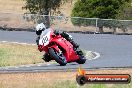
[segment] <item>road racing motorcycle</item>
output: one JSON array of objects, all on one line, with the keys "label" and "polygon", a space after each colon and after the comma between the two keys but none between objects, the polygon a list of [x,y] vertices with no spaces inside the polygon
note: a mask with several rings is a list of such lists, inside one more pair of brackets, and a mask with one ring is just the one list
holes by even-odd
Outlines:
[{"label": "road racing motorcycle", "polygon": [[45,51],[45,53],[42,59],[47,62],[52,61],[50,60],[54,60],[62,66],[66,65],[68,63],[73,62],[77,62],[79,64],[84,64],[86,61],[86,59],[82,51],[81,51],[78,47],[75,51],[72,44],[60,35],[55,35],[52,28],[48,28],[50,29],[45,29],[44,32],[43,30],[39,40],[38,48],[40,52]]}]

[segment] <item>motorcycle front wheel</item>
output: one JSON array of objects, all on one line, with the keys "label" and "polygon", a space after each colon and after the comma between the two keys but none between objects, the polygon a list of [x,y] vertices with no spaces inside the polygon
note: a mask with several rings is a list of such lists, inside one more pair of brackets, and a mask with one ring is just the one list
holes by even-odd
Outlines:
[{"label": "motorcycle front wheel", "polygon": [[62,66],[65,66],[67,63],[65,56],[64,57],[63,53],[60,53],[55,50],[56,49],[50,48],[49,51],[50,56],[53,58],[54,58],[54,60]]}]

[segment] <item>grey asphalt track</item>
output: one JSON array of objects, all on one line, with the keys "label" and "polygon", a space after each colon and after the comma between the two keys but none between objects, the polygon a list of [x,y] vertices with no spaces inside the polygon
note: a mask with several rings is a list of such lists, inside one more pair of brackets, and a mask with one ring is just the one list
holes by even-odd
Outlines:
[{"label": "grey asphalt track", "polygon": [[[79,43],[81,48],[86,50],[93,51],[100,53],[101,57],[97,58],[99,59],[91,60],[87,60],[87,62],[81,67],[89,69],[96,68],[103,68],[120,67],[132,67],[132,35],[121,35],[103,34],[85,34],[71,33],[71,34],[76,42]],[[35,43],[35,39],[36,37],[35,32],[13,31],[0,31],[0,41],[18,42],[23,43]],[[70,63],[66,65],[68,66],[58,66],[58,64],[44,65],[44,64],[40,66],[34,65],[36,66],[24,67],[12,68],[8,68],[7,71],[13,71],[11,70],[19,71],[38,70],[42,71],[45,70],[53,70],[76,69],[79,65],[75,63]],[[0,68],[0,71],[5,71],[5,68]]]}]

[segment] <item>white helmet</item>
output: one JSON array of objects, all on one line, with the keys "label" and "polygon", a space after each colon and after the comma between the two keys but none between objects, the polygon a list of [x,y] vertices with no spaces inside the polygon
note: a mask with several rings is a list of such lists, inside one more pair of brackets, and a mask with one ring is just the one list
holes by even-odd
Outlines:
[{"label": "white helmet", "polygon": [[42,23],[38,24],[36,27],[36,31],[39,31],[47,29],[46,28],[46,26]]},{"label": "white helmet", "polygon": [[46,27],[43,23],[41,23],[37,25],[36,28],[36,33],[37,35],[41,35],[42,31],[43,31],[47,28]]}]

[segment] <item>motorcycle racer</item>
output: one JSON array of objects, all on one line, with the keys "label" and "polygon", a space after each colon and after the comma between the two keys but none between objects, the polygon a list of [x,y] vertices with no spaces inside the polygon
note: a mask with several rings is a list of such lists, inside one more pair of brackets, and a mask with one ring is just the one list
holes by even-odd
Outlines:
[{"label": "motorcycle racer", "polygon": [[[75,50],[80,46],[76,43],[74,41],[71,35],[66,32],[57,30],[54,30],[54,34],[56,35],[60,35],[72,44]],[[37,25],[36,28],[36,33],[38,36],[36,40],[37,45],[38,45],[40,37],[40,36],[43,32],[45,30],[49,30],[51,28],[46,28],[46,26],[42,23],[41,23]]]},{"label": "motorcycle racer", "polygon": [[[83,56],[83,52],[79,49],[79,45],[76,43],[74,41],[71,35],[70,35],[66,32],[57,30],[53,30],[53,33],[56,35],[60,35],[68,41],[73,45],[73,48],[77,55],[79,55]],[[36,33],[38,36],[36,40],[37,45],[39,45],[39,41],[42,36],[44,35],[45,31],[48,31],[52,28],[45,28],[47,27],[43,24],[45,23],[41,23],[37,25],[36,28]],[[49,57],[50,59],[50,55],[47,53],[44,54],[42,59],[46,62],[49,62],[50,61]]]}]

